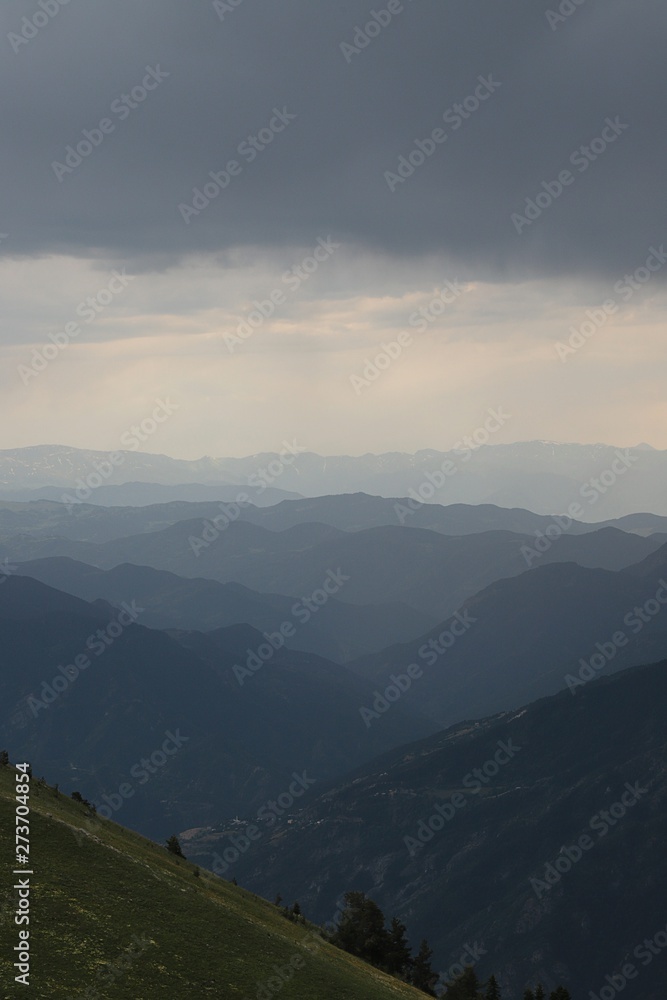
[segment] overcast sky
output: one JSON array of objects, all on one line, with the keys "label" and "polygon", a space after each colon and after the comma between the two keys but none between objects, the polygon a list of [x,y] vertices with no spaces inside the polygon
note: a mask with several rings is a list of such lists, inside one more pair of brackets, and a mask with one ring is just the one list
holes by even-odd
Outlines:
[{"label": "overcast sky", "polygon": [[158,400],[170,400],[174,410],[144,447],[183,458],[276,450],[286,437],[322,454],[448,447],[483,423],[490,407],[511,414],[494,438],[499,442],[537,438],[630,445],[643,441],[667,449],[667,275],[665,193],[665,0],[421,0],[321,3],[303,0],[68,0],[14,0],[0,9],[2,176],[0,243],[2,449],[47,442],[113,450],[127,429],[151,414]]}]

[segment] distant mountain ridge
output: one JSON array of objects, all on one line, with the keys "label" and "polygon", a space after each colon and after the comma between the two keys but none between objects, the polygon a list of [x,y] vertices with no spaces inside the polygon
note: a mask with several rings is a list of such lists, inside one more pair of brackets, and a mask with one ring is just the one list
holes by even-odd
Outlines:
[{"label": "distant mountain ridge", "polygon": [[81,506],[85,503],[103,507],[141,507],[178,502],[202,503],[218,501],[232,502],[237,499],[242,488],[251,498],[252,502],[258,506],[274,504],[286,499],[297,498],[299,494],[269,486],[261,490],[248,486],[240,487],[236,484],[218,483],[220,484],[139,482],[130,481],[122,484],[103,485],[92,489],[84,488],[79,496],[75,486],[45,486],[27,489],[9,489],[0,487],[0,502],[28,503],[42,500]]},{"label": "distant mountain ridge", "polygon": [[[415,662],[424,673],[402,699],[443,725],[486,716],[500,710],[510,710],[568,686],[573,695],[598,676],[667,657],[667,543],[636,565],[616,571],[587,568],[568,561],[539,566],[519,576],[497,580],[463,604],[459,612],[472,625],[452,643],[447,635],[447,621],[423,636],[352,662],[350,667],[375,685],[382,695],[393,674],[404,674],[408,665]],[[370,725],[383,725],[383,710],[368,718]]]},{"label": "distant mountain ridge", "polygon": [[[552,534],[557,523],[553,515],[539,514],[520,508],[507,508],[489,504],[472,505],[456,504],[445,506],[435,503],[416,505],[408,498],[384,498],[363,493],[330,495],[312,498],[285,499],[269,504],[269,489],[259,499],[267,502],[266,506],[225,502],[223,495],[204,501],[177,499],[162,503],[105,507],[100,504],[81,503],[74,506],[46,499],[24,502],[0,501],[0,538],[28,532],[39,537],[61,537],[80,541],[103,542],[161,529],[198,517],[217,525],[234,520],[251,523],[272,531],[283,531],[303,523],[318,523],[349,532],[392,525],[428,529],[444,535],[457,536],[502,530],[520,534]],[[619,519],[590,523],[566,520],[567,535],[572,536],[610,527],[638,535],[667,534],[667,518],[645,512],[627,515]]]},{"label": "distant mountain ridge", "polygon": [[407,641],[436,624],[435,619],[403,604],[369,605],[354,605],[340,601],[333,595],[323,606],[313,605],[309,608],[293,598],[278,594],[259,593],[235,583],[224,584],[201,578],[186,578],[167,572],[126,563],[106,571],[65,558],[54,558],[20,564],[15,573],[36,579],[47,585],[85,600],[102,599],[118,605],[131,593],[144,608],[141,621],[148,627],[158,629],[210,631],[245,622],[263,633],[277,633],[284,622],[293,623],[292,633],[285,642],[287,648],[316,654],[341,664],[399,641]]},{"label": "distant mountain ridge", "polygon": [[318,589],[329,571],[341,571],[346,578],[336,595],[339,600],[359,605],[402,603],[438,621],[455,612],[466,600],[497,579],[525,573],[532,563],[576,562],[582,565],[617,570],[638,562],[665,543],[660,532],[646,537],[608,528],[570,536],[567,532],[531,556],[534,537],[503,531],[489,531],[461,536],[448,536],[432,530],[408,526],[386,525],[351,532],[318,523],[298,523],[279,532],[239,519],[207,535],[203,521],[180,521],[162,529],[97,544],[29,534],[0,537],[0,557],[20,562],[62,555],[106,570],[127,562],[191,578],[200,577],[224,583],[237,583],[256,591],[303,598]]},{"label": "distant mountain ridge", "polygon": [[[598,521],[640,511],[667,515],[667,453],[643,445],[625,450],[602,444],[587,445],[537,441],[477,447],[473,441],[456,451],[422,450],[414,454],[396,453],[355,456],[320,456],[291,443],[297,453],[283,467],[274,466],[277,476],[267,485],[306,496],[362,492],[388,497],[417,495],[427,502],[454,503],[492,503],[506,507],[525,507],[540,513],[565,512],[573,502],[582,505],[581,521]],[[190,483],[236,485],[241,488],[272,463],[280,463],[279,453],[264,453],[242,458],[205,458],[189,461],[137,452],[122,452],[123,462],[103,483],[107,485],[131,482],[181,485]],[[97,463],[108,461],[109,453],[54,446],[37,446],[0,452],[0,490],[15,491],[57,486],[73,487],[77,479],[94,473]],[[590,484],[599,480],[599,488]]]}]

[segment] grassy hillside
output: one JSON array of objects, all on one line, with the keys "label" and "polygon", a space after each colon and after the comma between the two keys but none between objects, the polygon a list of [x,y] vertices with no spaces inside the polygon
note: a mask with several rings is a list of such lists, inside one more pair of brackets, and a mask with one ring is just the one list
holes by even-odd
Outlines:
[{"label": "grassy hillside", "polygon": [[[31,909],[31,997],[82,999],[126,998],[132,1000],[211,998],[250,1000],[280,996],[281,1000],[398,1000],[425,996],[324,943],[311,927],[290,923],[275,906],[204,871],[197,877],[194,866],[176,858],[157,845],[109,821],[100,821],[93,834],[87,831],[85,807],[33,780],[31,804],[31,862],[33,867]],[[0,767],[0,843],[2,847],[0,894],[0,997],[7,1000],[24,995],[14,979],[12,950],[19,936],[12,917],[17,902],[13,891],[14,769]],[[277,980],[275,966],[285,969],[292,963],[289,981]]]}]

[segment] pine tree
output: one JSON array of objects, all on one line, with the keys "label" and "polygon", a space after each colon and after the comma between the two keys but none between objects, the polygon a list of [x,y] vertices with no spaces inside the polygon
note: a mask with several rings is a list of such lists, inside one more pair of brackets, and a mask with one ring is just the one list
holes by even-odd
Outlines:
[{"label": "pine tree", "polygon": [[359,922],[359,931],[363,945],[363,953],[361,957],[379,967],[385,967],[389,950],[389,936],[385,926],[385,919],[381,909],[374,901],[365,897],[362,892],[361,906],[358,914]]},{"label": "pine tree", "polygon": [[550,1000],[572,1000],[571,995],[566,988],[561,986],[551,993]]},{"label": "pine tree", "polygon": [[546,1000],[546,997],[544,989],[541,983],[539,983],[536,988],[535,995],[535,1000]]},{"label": "pine tree", "polygon": [[387,959],[387,968],[390,973],[397,975],[401,975],[407,972],[410,968],[412,964],[411,950],[406,935],[406,926],[400,921],[395,916],[392,920],[389,935],[389,949]]},{"label": "pine tree", "polygon": [[185,857],[181,848],[180,843],[176,835],[171,835],[166,842],[167,850],[174,855],[181,858]]},{"label": "pine tree", "polygon": [[389,950],[389,935],[386,929],[383,913],[374,901],[366,897],[362,891],[348,891],[344,898],[345,906],[337,927],[331,938],[332,943],[344,950],[376,966],[385,967]]},{"label": "pine tree", "polygon": [[533,989],[528,988],[524,991],[524,995],[523,1000],[535,1000],[535,995],[532,990]]},{"label": "pine tree", "polygon": [[451,982],[447,984],[445,996],[447,1000],[481,1000],[480,985],[476,974],[472,966],[468,966],[461,975]]},{"label": "pine tree", "polygon": [[0,750],[0,767],[7,767],[9,764],[9,755],[7,750]]},{"label": "pine tree", "polygon": [[487,984],[485,996],[485,1000],[502,1000],[500,989],[494,975],[492,975]]},{"label": "pine tree", "polygon": [[413,961],[410,979],[411,984],[431,996],[436,996],[434,988],[438,980],[438,975],[433,970],[431,964],[431,960],[433,953],[426,939],[422,939],[419,950]]}]

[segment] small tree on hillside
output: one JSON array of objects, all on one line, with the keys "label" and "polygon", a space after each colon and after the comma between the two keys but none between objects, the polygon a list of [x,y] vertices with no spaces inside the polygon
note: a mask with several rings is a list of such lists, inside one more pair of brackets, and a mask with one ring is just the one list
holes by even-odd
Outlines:
[{"label": "small tree on hillside", "polygon": [[0,750],[0,767],[7,767],[10,763],[9,759],[9,755],[7,750]]},{"label": "small tree on hillside", "polygon": [[502,1000],[501,992],[495,976],[493,974],[489,980],[486,987],[485,1000]]},{"label": "small tree on hillside", "polygon": [[92,811],[93,808],[90,803],[87,799],[83,797],[81,793],[77,791],[72,791],[71,796],[72,800],[78,803],[83,805],[87,808]]},{"label": "small tree on hillside", "polygon": [[389,948],[387,958],[387,968],[390,973],[397,975],[403,975],[410,969],[413,963],[411,955],[411,950],[406,935],[407,930],[405,926],[398,918],[394,917],[391,923],[389,934]]},{"label": "small tree on hillside", "polygon": [[177,836],[173,835],[166,840],[166,847],[169,852],[178,857],[185,858]]},{"label": "small tree on hillside", "polygon": [[433,953],[426,939],[422,939],[419,950],[413,961],[412,969],[410,977],[410,981],[414,986],[430,996],[436,996],[434,989],[439,977],[432,969],[431,961]]},{"label": "small tree on hillside", "polygon": [[376,966],[385,967],[390,945],[389,935],[385,927],[384,915],[375,902],[359,891],[348,891],[344,898],[345,906],[337,927],[331,938],[332,943],[344,950]]},{"label": "small tree on hillside", "polygon": [[468,966],[461,975],[451,982],[447,984],[445,996],[446,1000],[481,1000],[480,984],[476,974],[472,966]]}]

